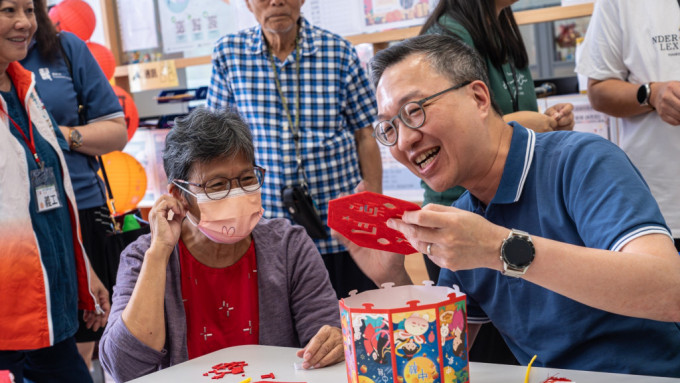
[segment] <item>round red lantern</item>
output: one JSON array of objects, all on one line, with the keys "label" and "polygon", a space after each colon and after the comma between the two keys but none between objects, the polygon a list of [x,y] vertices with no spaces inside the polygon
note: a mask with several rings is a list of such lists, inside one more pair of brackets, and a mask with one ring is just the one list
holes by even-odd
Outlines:
[{"label": "round red lantern", "polygon": [[123,89],[118,86],[114,85],[113,88],[114,92],[118,97],[120,103],[123,109],[127,126],[128,136],[128,141],[132,138],[139,125],[139,114],[133,99],[131,95]]},{"label": "round red lantern", "polygon": [[67,31],[73,33],[84,41],[89,40],[94,32],[96,21],[95,15],[93,10],[88,3],[82,0],[65,0],[50,9],[49,16],[58,31]]},{"label": "round red lantern", "polygon": [[112,52],[106,47],[100,44],[92,42],[87,42],[86,44],[95,59],[99,64],[107,79],[113,78],[115,71],[116,65],[114,56]]}]

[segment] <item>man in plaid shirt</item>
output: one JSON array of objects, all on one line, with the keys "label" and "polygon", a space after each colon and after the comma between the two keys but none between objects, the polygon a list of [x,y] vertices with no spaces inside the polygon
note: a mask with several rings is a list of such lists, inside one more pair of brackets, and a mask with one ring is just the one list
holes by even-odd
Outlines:
[{"label": "man in plaid shirt", "polygon": [[[248,122],[253,133],[258,164],[266,169],[266,178],[262,190],[263,207],[268,218],[292,218],[282,203],[281,191],[284,187],[306,183],[324,226],[328,215],[328,201],[344,193],[350,195],[361,181],[366,190],[382,193],[382,167],[379,149],[372,135],[372,124],[377,113],[373,89],[351,44],[337,35],[311,25],[299,13],[304,0],[246,0],[246,4],[257,20],[257,26],[221,38],[214,47],[212,75],[206,103],[210,109],[235,108]],[[323,257],[338,297],[346,297],[352,288],[361,291],[377,287],[359,269],[341,244],[330,237],[314,241]],[[302,160],[302,169],[298,168],[297,159],[298,152]],[[299,141],[297,153],[294,139],[296,131]]]}]

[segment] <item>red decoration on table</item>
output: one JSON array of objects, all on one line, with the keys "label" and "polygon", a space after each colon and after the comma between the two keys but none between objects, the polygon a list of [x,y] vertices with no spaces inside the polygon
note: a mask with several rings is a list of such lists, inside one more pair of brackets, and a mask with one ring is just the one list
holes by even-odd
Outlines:
[{"label": "red decoration on table", "polygon": [[566,382],[573,382],[573,381],[567,378],[559,377],[555,376],[548,377],[543,383],[547,383]]},{"label": "red decoration on table", "polygon": [[274,373],[268,373],[270,374],[261,375],[261,379],[275,379],[275,377]]},{"label": "red decoration on table", "polygon": [[244,373],[244,367],[248,365],[245,361],[237,361],[236,362],[222,363],[212,366],[212,370],[202,374],[205,376],[210,376],[210,374],[214,374],[210,379],[222,379],[225,375],[229,374],[233,374],[235,375]]},{"label": "red decoration on table", "polygon": [[328,226],[335,230],[359,246],[403,254],[411,254],[417,252],[404,237],[402,233],[386,226],[386,221],[390,218],[401,218],[405,211],[420,210],[420,206],[414,203],[367,191],[329,201]]}]

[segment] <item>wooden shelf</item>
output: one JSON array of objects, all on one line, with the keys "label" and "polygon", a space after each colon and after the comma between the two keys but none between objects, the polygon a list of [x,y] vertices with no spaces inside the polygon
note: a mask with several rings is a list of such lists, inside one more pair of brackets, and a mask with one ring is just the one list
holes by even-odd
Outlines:
[{"label": "wooden shelf", "polygon": [[[554,21],[565,19],[590,16],[593,10],[593,3],[589,3],[567,6],[558,6],[515,12],[516,21],[520,25]],[[407,28],[395,29],[372,33],[347,36],[344,37],[354,45],[365,43],[376,44],[385,44],[392,41],[398,41],[418,35],[421,26]],[[179,69],[193,66],[211,64],[211,55],[195,57],[175,59],[175,67]],[[128,73],[128,65],[116,67],[115,78],[123,77],[127,77]]]},{"label": "wooden shelf", "polygon": [[[186,58],[182,58],[174,59],[176,69],[184,68],[201,65],[207,64],[211,64],[212,59],[210,55],[205,55],[207,56],[202,56]],[[114,77],[127,77],[128,73],[128,65],[116,67]]]}]

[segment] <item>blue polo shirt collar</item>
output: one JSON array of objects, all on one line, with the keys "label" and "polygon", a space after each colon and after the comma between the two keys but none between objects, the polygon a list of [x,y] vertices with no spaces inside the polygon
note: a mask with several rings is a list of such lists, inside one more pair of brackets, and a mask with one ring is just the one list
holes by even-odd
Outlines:
[{"label": "blue polo shirt collar", "polygon": [[[319,49],[315,43],[315,36],[310,24],[304,17],[300,16],[300,30],[301,52],[304,56],[314,54]],[[266,47],[262,28],[259,24],[252,29],[252,33],[247,36],[246,40],[247,52],[255,55],[266,54]]]},{"label": "blue polo shirt collar", "polygon": [[526,179],[530,170],[534,154],[536,138],[536,133],[522,126],[515,122],[509,122],[513,129],[509,152],[506,161],[502,177],[497,191],[490,204],[505,204],[514,203],[518,201],[522,193]]}]

